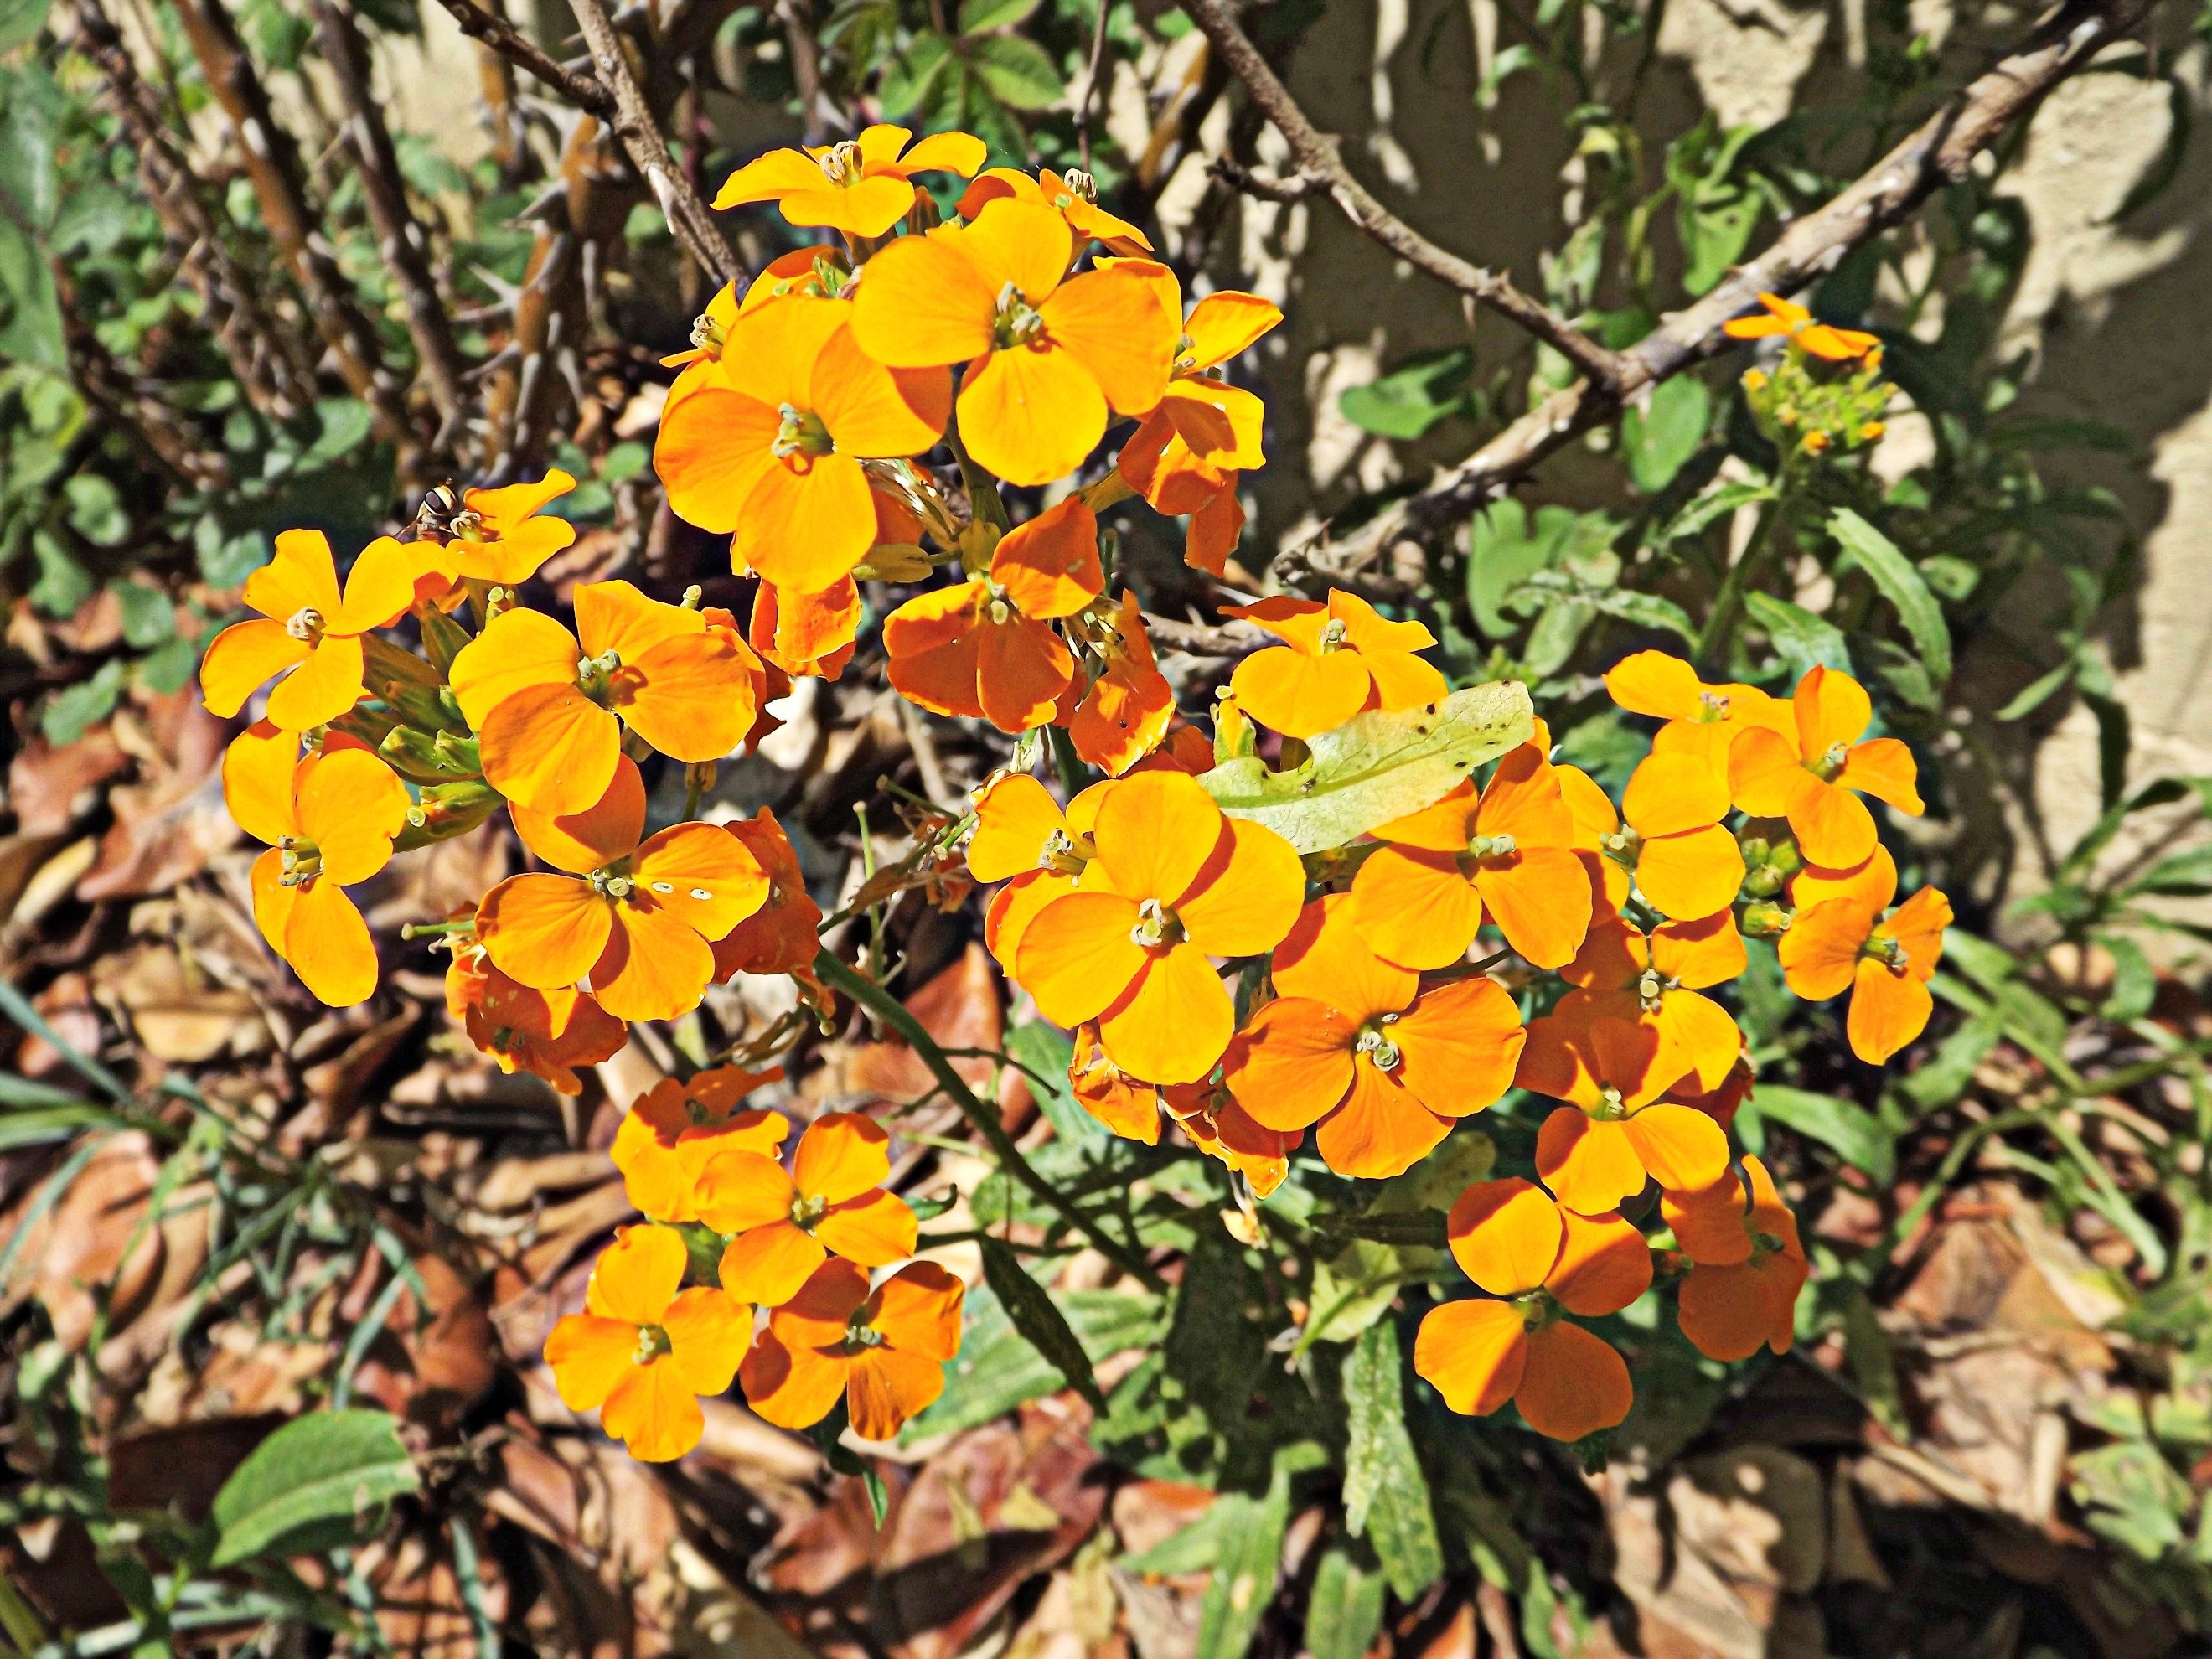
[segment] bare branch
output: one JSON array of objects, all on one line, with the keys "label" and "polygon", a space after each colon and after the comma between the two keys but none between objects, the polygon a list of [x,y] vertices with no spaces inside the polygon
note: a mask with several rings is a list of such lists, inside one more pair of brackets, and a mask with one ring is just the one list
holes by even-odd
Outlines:
[{"label": "bare branch", "polygon": [[2159,0],[2070,0],[2019,48],[1994,64],[1828,204],[1793,222],[1766,251],[1621,356],[1622,378],[1613,392],[1586,380],[1550,397],[1457,465],[1441,472],[1420,492],[1388,507],[1339,539],[1322,532],[1282,556],[1277,572],[1290,586],[1322,586],[1367,567],[1395,541],[1419,538],[1479,509],[1499,488],[1618,412],[1618,400],[1668,379],[1727,348],[1724,323],[1755,310],[1759,293],[1793,294],[1837,266],[1850,252],[1902,222],[1936,190],[1963,179],[1974,158],[2029,115],[2050,89],[2143,23]]},{"label": "bare branch", "polygon": [[574,105],[603,119],[612,119],[617,111],[614,94],[597,77],[574,73],[552,58],[503,17],[482,9],[471,0],[440,0],[465,34],[482,42],[513,64],[528,73]]},{"label": "bare branch", "polygon": [[572,0],[572,7],[590,50],[600,82],[612,91],[616,106],[611,123],[630,159],[651,190],[673,234],[701,266],[726,282],[742,282],[747,273],[696,190],[671,155],[625,56],[622,42],[601,0]]},{"label": "bare branch", "polygon": [[1318,180],[1356,227],[1410,264],[1490,307],[1569,357],[1597,387],[1620,386],[1625,372],[1620,358],[1541,303],[1522,292],[1504,275],[1478,266],[1434,244],[1389,211],[1348,169],[1339,153],[1339,139],[1317,130],[1238,23],[1228,0],[1182,0],[1186,10],[1283,136],[1303,175]]},{"label": "bare branch", "polygon": [[1241,658],[1279,641],[1253,623],[1239,619],[1216,625],[1195,623],[1148,613],[1144,617],[1146,635],[1156,649],[1183,653],[1194,656],[1226,659]]},{"label": "bare branch", "polygon": [[1237,191],[1259,199],[1282,204],[1299,202],[1328,191],[1328,181],[1314,174],[1300,173],[1282,180],[1261,177],[1229,156],[1216,157],[1209,166],[1210,173]]}]

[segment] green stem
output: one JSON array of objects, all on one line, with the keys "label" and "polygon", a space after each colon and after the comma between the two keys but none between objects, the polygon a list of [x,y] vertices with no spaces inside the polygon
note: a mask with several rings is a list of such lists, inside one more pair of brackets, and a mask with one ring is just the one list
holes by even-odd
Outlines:
[{"label": "green stem", "polygon": [[1075,750],[1072,738],[1064,728],[1055,725],[1046,727],[1048,743],[1060,781],[1071,799],[1086,787],[1089,781],[1088,769]]},{"label": "green stem", "polygon": [[1735,617],[1751,579],[1764,562],[1784,510],[1789,480],[1786,468],[1778,482],[1778,496],[1765,505],[1741,558],[1726,572],[1698,641],[1697,656],[1699,666],[1707,672],[1722,672],[1721,655],[1730,641]]},{"label": "green stem", "polygon": [[1005,1170],[1057,1213],[1104,1255],[1155,1291],[1164,1289],[1163,1281],[1141,1255],[1114,1238],[1030,1165],[1003,1125],[996,1110],[979,1098],[915,1016],[889,992],[824,948],[815,958],[812,969],[822,981],[851,998],[902,1037],[927,1066],[942,1090],[967,1118]]}]

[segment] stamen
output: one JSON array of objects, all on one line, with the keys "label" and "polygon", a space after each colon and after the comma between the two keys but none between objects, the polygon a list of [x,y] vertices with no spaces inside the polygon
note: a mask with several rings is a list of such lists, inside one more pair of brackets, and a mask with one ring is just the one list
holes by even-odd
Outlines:
[{"label": "stamen", "polygon": [[1138,921],[1130,932],[1132,941],[1147,949],[1157,949],[1180,940],[1182,935],[1181,925],[1174,912],[1156,898],[1147,898],[1138,904]]},{"label": "stamen", "polygon": [[313,646],[319,643],[326,624],[325,616],[318,610],[310,606],[301,608],[286,620],[285,628],[289,636]]},{"label": "stamen", "polygon": [[845,186],[858,182],[862,172],[862,164],[859,145],[855,142],[848,140],[832,144],[818,159],[818,165],[828,181],[834,185]]},{"label": "stamen", "polygon": [[1325,624],[1319,635],[1318,645],[1321,652],[1326,653],[1340,649],[1345,642],[1347,630],[1341,618],[1333,618]]},{"label": "stamen", "polygon": [[1478,859],[1508,856],[1517,852],[1517,842],[1511,834],[1479,835],[1469,839],[1468,850],[1470,856]]}]

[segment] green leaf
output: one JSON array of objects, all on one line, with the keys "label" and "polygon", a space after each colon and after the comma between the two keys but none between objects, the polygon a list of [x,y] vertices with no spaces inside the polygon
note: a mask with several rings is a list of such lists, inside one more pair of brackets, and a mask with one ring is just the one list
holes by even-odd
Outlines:
[{"label": "green leaf", "polygon": [[1887,1184],[1894,1176],[1894,1147],[1893,1133],[1872,1114],[1851,1102],[1792,1087],[1760,1083],[1753,1093],[1763,1117],[1829,1146],[1848,1164],[1864,1172],[1879,1183]]},{"label": "green leaf", "polygon": [[1953,660],[1952,641],[1941,605],[1917,568],[1888,538],[1855,512],[1839,508],[1827,526],[1845,552],[1838,569],[1862,568],[1896,610],[1915,646],[1932,684],[1940,691],[1951,678]]},{"label": "green leaf", "polygon": [[1414,356],[1368,385],[1349,388],[1339,395],[1338,405],[1342,416],[1365,432],[1395,440],[1409,441],[1420,438],[1441,422],[1467,410],[1474,361],[1472,349],[1462,346]]},{"label": "green leaf", "polygon": [[1029,1275],[1012,1250],[998,1239],[987,1237],[978,1241],[985,1279],[1018,1333],[1098,1412],[1105,1409],[1104,1400],[1080,1341],[1047,1289]]},{"label": "green leaf", "polygon": [[1645,408],[1631,407],[1623,418],[1622,448],[1632,483],[1645,495],[1656,495],[1670,483],[1702,443],[1710,422],[1712,403],[1708,387],[1692,375],[1678,375],[1655,386]]},{"label": "green leaf", "polygon": [[320,428],[313,442],[300,459],[303,470],[333,465],[348,458],[370,436],[372,414],[365,403],[355,398],[318,399],[315,408]]},{"label": "green leaf", "polygon": [[[939,1400],[908,1424],[901,1438],[909,1443],[975,1426],[1065,1386],[1060,1371],[1016,1329],[1007,1311],[988,1287],[967,1297],[967,1324],[960,1352],[945,1365],[946,1389]],[[1057,1305],[1094,1364],[1116,1354],[1157,1341],[1160,1310],[1153,1299],[1113,1290],[1061,1292]]]},{"label": "green leaf", "polygon": [[[1364,1238],[1355,1238],[1342,1252],[1314,1266],[1310,1304],[1312,1310],[1297,1346],[1301,1351],[1318,1342],[1349,1342],[1358,1337],[1387,1311],[1409,1273],[1407,1248]],[[1420,1252],[1418,1245],[1413,1250],[1435,1261],[1437,1252]]]},{"label": "green leaf", "polygon": [[0,213],[0,356],[55,369],[65,368],[68,362],[60,307],[51,267],[41,250],[7,213]]},{"label": "green leaf", "polygon": [[110,584],[120,607],[122,633],[126,642],[138,649],[149,649],[171,639],[175,630],[175,605],[169,597],[157,587],[138,581],[119,580]]},{"label": "green leaf", "polygon": [[1607,550],[1620,527],[1603,513],[1580,513],[1556,504],[1540,507],[1532,516],[1520,501],[1509,497],[1492,504],[1474,520],[1469,529],[1468,592],[1480,632],[1487,639],[1503,639],[1519,629],[1505,602],[1534,575],[1546,569],[1586,562]]},{"label": "green leaf", "polygon": [[219,1533],[210,1565],[219,1568],[258,1556],[314,1546],[302,1540],[356,1536],[391,1498],[420,1489],[421,1479],[398,1432],[398,1419],[381,1410],[349,1409],[312,1413],[280,1426],[237,1467],[216,1494],[211,1514]]},{"label": "green leaf", "polygon": [[1676,539],[1698,532],[1715,520],[1733,514],[1744,506],[1775,500],[1778,491],[1770,484],[1738,482],[1721,485],[1692,500],[1652,540],[1653,546],[1662,546]]},{"label": "green leaf", "polygon": [[2076,671],[2076,662],[2070,658],[2035,679],[1995,714],[1993,718],[1999,722],[2009,722],[2023,718],[2062,689],[2071,680]]},{"label": "green leaf", "polygon": [[0,0],[0,53],[29,43],[35,38],[44,25],[51,7],[51,0]]},{"label": "green leaf", "polygon": [[1319,1561],[1310,1596],[1304,1634],[1304,1646],[1312,1659],[1363,1659],[1379,1632],[1384,1612],[1385,1579],[1371,1563],[1363,1562],[1341,1546],[1331,1546]]},{"label": "green leaf", "polygon": [[1337,848],[1376,826],[1432,805],[1480,765],[1528,740],[1533,730],[1533,708],[1527,687],[1517,682],[1494,682],[1453,692],[1439,704],[1393,712],[1370,711],[1311,739],[1304,763],[1284,772],[1271,772],[1256,756],[1225,762],[1199,779],[1224,813],[1273,829],[1303,854]]},{"label": "green leaf", "polygon": [[119,659],[105,662],[91,678],[56,693],[46,704],[40,718],[41,729],[48,742],[58,747],[76,742],[90,727],[112,713],[124,683],[125,665]]},{"label": "green leaf", "polygon": [[957,26],[960,34],[966,35],[1018,25],[1036,11],[1041,0],[963,0],[958,10]]},{"label": "green leaf", "polygon": [[1657,594],[1624,588],[1593,599],[1595,610],[1652,631],[1671,632],[1694,647],[1698,634],[1686,612],[1677,603]]},{"label": "green leaf", "polygon": [[1746,595],[1745,605],[1753,620],[1765,631],[1778,653],[1783,658],[1793,683],[1815,665],[1848,672],[1850,667],[1848,647],[1842,633],[1832,625],[1794,604],[1756,590]]},{"label": "green leaf", "polygon": [[1218,1546],[1215,1566],[1206,1591],[1194,1659],[1243,1659],[1274,1593],[1289,1510],[1288,1483],[1278,1478],[1266,1498],[1258,1499],[1239,1493],[1224,1494],[1215,1502]]},{"label": "green leaf", "polygon": [[2099,1012],[2106,1019],[2127,1023],[2148,1014],[2157,994],[2157,975],[2145,952],[2136,940],[2125,935],[2108,933],[2096,936],[2114,957],[2115,971],[2112,985]]},{"label": "green leaf", "polygon": [[113,483],[99,473],[76,472],[66,480],[63,488],[70,527],[95,546],[116,547],[130,538],[132,524]]},{"label": "green leaf", "polygon": [[1060,1139],[1073,1142],[1102,1139],[1107,1131],[1073,1097],[1066,1081],[1073,1056],[1073,1042],[1065,1033],[1039,1021],[1015,1027],[1004,1038],[1005,1053],[1024,1068],[1030,1091]]},{"label": "green leaf", "polygon": [[994,95],[1011,107],[1022,110],[1043,110],[1060,100],[1065,87],[1048,54],[1034,41],[1019,35],[996,34],[963,43],[963,54],[980,79]]},{"label": "green leaf", "polygon": [[1348,1532],[1370,1540],[1394,1591],[1403,1600],[1412,1601],[1442,1576],[1444,1565],[1427,1484],[1405,1422],[1402,1359],[1395,1323],[1385,1319],[1365,1330],[1344,1363],[1342,1379],[1347,1413],[1347,1439],[1343,1497]]}]

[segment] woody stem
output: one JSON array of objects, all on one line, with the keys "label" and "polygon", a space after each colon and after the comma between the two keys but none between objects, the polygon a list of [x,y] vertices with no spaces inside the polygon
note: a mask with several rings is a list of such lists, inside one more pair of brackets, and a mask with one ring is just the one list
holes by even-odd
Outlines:
[{"label": "woody stem", "polygon": [[951,1059],[896,997],[825,948],[813,959],[813,971],[823,982],[852,999],[904,1039],[925,1064],[939,1085],[988,1146],[1001,1166],[1103,1255],[1153,1291],[1164,1289],[1164,1283],[1139,1251],[1115,1239],[1031,1167],[1007,1133],[996,1110],[979,1098],[954,1067]]}]

